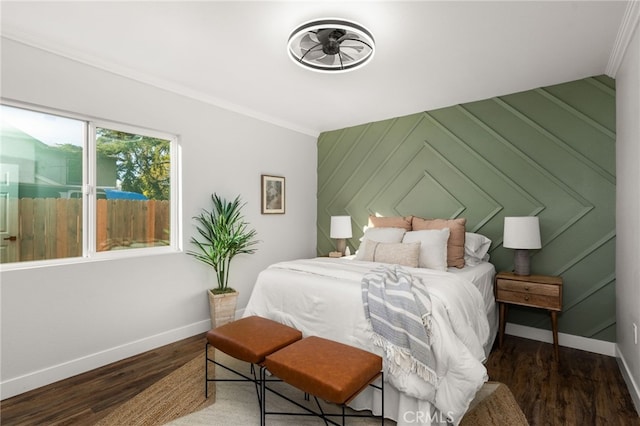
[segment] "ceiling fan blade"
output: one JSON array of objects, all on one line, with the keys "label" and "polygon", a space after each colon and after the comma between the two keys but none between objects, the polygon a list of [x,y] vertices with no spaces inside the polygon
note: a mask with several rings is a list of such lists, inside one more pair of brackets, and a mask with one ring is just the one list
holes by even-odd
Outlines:
[{"label": "ceiling fan blade", "polygon": [[325,56],[318,59],[317,62],[319,62],[326,65],[331,65],[335,63],[337,55],[325,55]]},{"label": "ceiling fan blade", "polygon": [[318,44],[319,44],[319,41],[313,37],[312,38],[312,33],[308,33],[304,35],[300,41],[300,47],[303,49],[309,49]]},{"label": "ceiling fan blade", "polygon": [[354,61],[355,59],[355,58],[349,55],[345,52],[341,50],[340,54],[342,57],[343,62]]},{"label": "ceiling fan blade", "polygon": [[341,47],[341,51],[347,50],[351,50],[356,52],[359,53],[364,49],[364,46],[362,45],[346,45],[342,44]]},{"label": "ceiling fan blade", "polygon": [[358,35],[353,33],[348,32],[337,40],[339,41],[337,42],[341,42],[347,39],[358,40],[360,40],[359,39]]},{"label": "ceiling fan blade", "polygon": [[305,55],[311,54],[314,52],[318,51],[322,52],[322,45],[319,43],[317,43],[312,46],[308,48],[302,48],[301,46],[301,52]]},{"label": "ceiling fan blade", "polygon": [[317,60],[323,56],[325,55],[321,48],[316,50],[312,50],[308,52],[309,53],[304,56],[305,58],[306,59],[311,61],[313,60]]}]

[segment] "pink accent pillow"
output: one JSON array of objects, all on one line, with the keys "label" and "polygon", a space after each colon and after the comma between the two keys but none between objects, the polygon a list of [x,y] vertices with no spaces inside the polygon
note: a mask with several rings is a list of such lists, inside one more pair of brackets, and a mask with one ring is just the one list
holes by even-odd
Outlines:
[{"label": "pink accent pillow", "polygon": [[450,233],[447,244],[447,266],[452,267],[461,268],[465,266],[464,253],[466,225],[466,218],[450,219],[425,219],[413,216],[412,221],[412,231],[450,228]]},{"label": "pink accent pillow", "polygon": [[370,227],[383,228],[402,228],[408,231],[411,231],[412,223],[412,216],[407,216],[381,217],[370,215],[368,225]]}]

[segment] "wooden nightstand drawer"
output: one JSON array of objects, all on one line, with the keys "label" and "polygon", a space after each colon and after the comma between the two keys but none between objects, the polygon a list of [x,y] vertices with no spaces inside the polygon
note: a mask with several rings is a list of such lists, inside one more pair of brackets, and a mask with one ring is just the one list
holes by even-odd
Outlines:
[{"label": "wooden nightstand drawer", "polygon": [[561,310],[560,300],[556,291],[556,295],[545,295],[545,294],[505,290],[500,288],[500,285],[497,291],[497,301],[501,302],[512,303],[535,307],[540,307],[550,309]]},{"label": "wooden nightstand drawer", "polygon": [[556,285],[543,284],[539,283],[524,283],[521,281],[517,281],[505,279],[497,279],[498,291],[503,290],[527,293],[532,294],[556,297],[559,295],[560,287]]},{"label": "wooden nightstand drawer", "polygon": [[524,276],[519,276],[512,273],[501,272],[497,274],[495,284],[495,294],[497,302],[511,303],[543,308],[558,311],[562,310],[562,281],[561,277],[536,275]]}]

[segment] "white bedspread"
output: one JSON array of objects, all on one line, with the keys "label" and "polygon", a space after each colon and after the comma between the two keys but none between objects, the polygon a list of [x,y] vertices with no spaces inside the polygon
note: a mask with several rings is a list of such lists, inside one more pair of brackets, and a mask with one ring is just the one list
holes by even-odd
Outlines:
[{"label": "white bedspread", "polygon": [[[414,375],[393,378],[392,383],[400,395],[388,395],[385,388],[385,415],[397,421],[399,425],[433,424],[453,418],[455,423],[462,416],[476,392],[487,379],[486,370],[482,363],[485,359],[484,347],[491,338],[484,302],[479,290],[467,280],[455,274],[420,268],[406,268],[414,275],[419,276],[428,284],[431,297],[437,300],[434,309],[440,319],[437,323],[437,336],[432,343],[437,365],[433,366],[439,377],[438,387],[434,387]],[[380,349],[373,344],[371,327],[365,317],[362,305],[361,282],[364,275],[380,264],[370,262],[325,258],[278,262],[260,273],[244,315],[257,315],[273,319],[301,330],[305,336],[315,335],[355,346],[382,355]],[[372,409],[379,412],[374,397],[365,397],[355,399],[352,406],[357,409]],[[439,412],[435,412],[431,404],[438,408]]]}]

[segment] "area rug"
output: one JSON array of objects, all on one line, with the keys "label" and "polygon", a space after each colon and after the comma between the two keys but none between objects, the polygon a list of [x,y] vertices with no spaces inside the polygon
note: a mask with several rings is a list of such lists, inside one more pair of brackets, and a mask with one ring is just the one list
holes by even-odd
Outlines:
[{"label": "area rug", "polygon": [[[158,382],[117,409],[99,422],[99,426],[127,425],[153,426],[157,425],[180,426],[228,425],[259,426],[259,410],[255,387],[247,383],[237,382],[224,382],[210,385],[209,390],[211,397],[206,401],[204,397],[204,356],[200,356]],[[461,423],[465,426],[480,425],[513,426],[528,425],[527,421],[511,392],[506,385],[496,382],[487,382],[478,393]],[[267,418],[269,424],[288,426],[308,426],[322,424],[317,418],[272,415]],[[279,397],[271,396],[267,399],[269,411],[293,411],[298,410]],[[282,383],[272,385],[280,392],[294,398],[304,405],[313,408],[313,400],[306,402],[301,397],[300,392]],[[233,359],[220,352],[216,352],[215,357],[224,364],[248,374],[248,364]],[[380,425],[380,420],[373,418],[349,418],[346,424],[358,426]],[[237,378],[231,373],[219,367],[215,371],[218,378]],[[323,404],[323,409],[336,413],[335,407]],[[386,419],[385,426],[393,426],[396,422]],[[350,409],[348,413],[356,413]]]},{"label": "area rug", "polygon": [[[204,354],[198,356],[181,367],[160,380],[120,406],[96,423],[97,426],[151,426],[162,425],[179,418],[207,407],[215,402],[215,386],[210,386],[208,400],[204,396]],[[210,347],[210,357],[214,351]]]},{"label": "area rug", "polygon": [[505,384],[497,382],[487,382],[482,387],[470,405],[470,407],[460,423],[460,426],[474,426],[481,425],[504,426],[527,426],[528,422],[525,416],[510,390]]},{"label": "area rug", "polygon": [[[167,426],[202,426],[206,425],[223,426],[235,425],[242,426],[256,426],[260,425],[258,400],[255,387],[251,384],[244,382],[221,382],[216,384],[216,402],[207,408],[168,423]],[[319,418],[311,416],[303,417],[298,416],[268,415],[266,424],[282,426],[316,426],[324,424]],[[313,397],[308,401],[304,400],[302,392],[284,383],[270,383],[269,387],[297,401],[304,406],[317,411]],[[267,411],[293,412],[304,413],[302,409],[298,408],[269,392],[267,398]],[[249,364],[234,359],[221,352],[216,351],[216,359],[223,364],[246,375],[250,375]],[[346,422],[349,426],[367,426],[371,425],[380,426],[380,418],[363,418],[348,418]],[[216,366],[216,377],[229,379],[238,377],[222,368]],[[326,413],[335,414],[341,413],[338,406],[321,402],[322,408]],[[366,411],[361,413],[347,408],[347,414],[371,414]],[[389,426],[397,425],[394,421],[386,419],[384,425]]]}]

